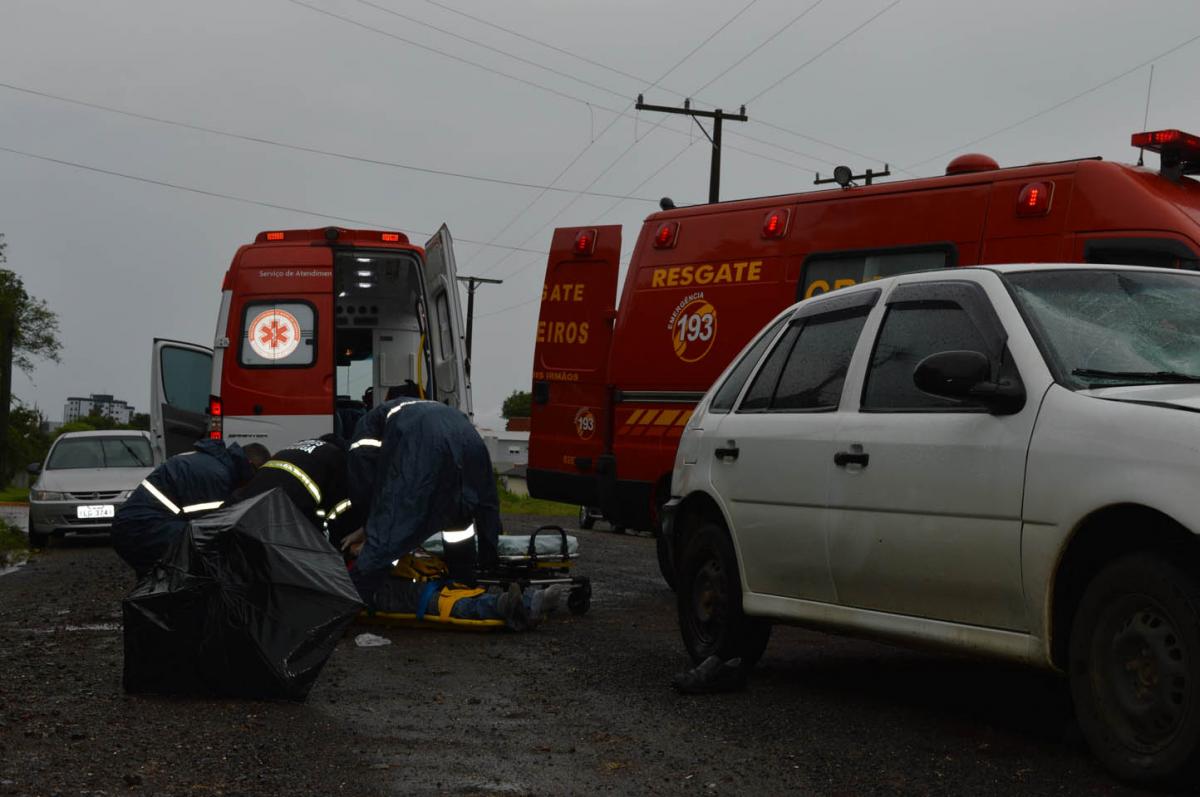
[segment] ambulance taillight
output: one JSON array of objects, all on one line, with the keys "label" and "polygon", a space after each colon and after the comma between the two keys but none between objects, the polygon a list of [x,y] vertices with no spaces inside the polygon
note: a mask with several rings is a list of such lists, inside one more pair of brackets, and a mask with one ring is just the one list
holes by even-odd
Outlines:
[{"label": "ambulance taillight", "polygon": [[654,248],[659,249],[666,249],[673,248],[677,242],[678,228],[678,222],[670,221],[660,224],[655,234],[653,244]]},{"label": "ambulance taillight", "polygon": [[574,253],[578,256],[592,255],[595,247],[596,233],[596,229],[584,229],[578,231],[574,243]]},{"label": "ambulance taillight", "polygon": [[1053,183],[1039,181],[1026,184],[1018,194],[1016,209],[1016,217],[1023,218],[1044,216],[1049,213],[1053,190]]},{"label": "ambulance taillight", "polygon": [[208,405],[209,424],[208,433],[208,439],[221,440],[223,437],[223,411],[221,399],[217,396],[210,395]]}]

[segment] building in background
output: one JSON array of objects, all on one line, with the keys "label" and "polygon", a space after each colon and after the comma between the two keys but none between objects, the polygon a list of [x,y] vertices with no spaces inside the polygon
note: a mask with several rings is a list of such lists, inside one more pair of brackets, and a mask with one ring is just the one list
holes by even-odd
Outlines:
[{"label": "building in background", "polygon": [[69,397],[65,403],[63,420],[65,424],[84,418],[94,413],[106,416],[119,423],[126,424],[130,423],[135,409],[125,401],[116,399],[110,394],[92,394],[89,398]]},{"label": "building in background", "polygon": [[498,431],[487,429],[478,429],[487,447],[493,466],[497,473],[502,475],[514,467],[528,465],[528,455],[529,431],[514,431],[510,430]]}]

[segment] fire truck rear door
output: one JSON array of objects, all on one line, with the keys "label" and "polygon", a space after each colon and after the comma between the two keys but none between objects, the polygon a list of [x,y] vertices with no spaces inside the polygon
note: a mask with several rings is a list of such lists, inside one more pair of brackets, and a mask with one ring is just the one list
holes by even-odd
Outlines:
[{"label": "fire truck rear door", "polygon": [[151,434],[160,456],[165,458],[191,449],[192,444],[207,434],[208,422],[207,408],[211,381],[213,350],[196,344],[160,339],[154,339],[152,351],[151,387]]},{"label": "fire truck rear door", "polygon": [[611,422],[609,414],[607,362],[611,345],[621,241],[620,225],[556,229],[551,243],[534,349],[533,392],[529,461],[531,489],[541,494],[583,504],[596,504],[595,479],[599,457],[610,450]]},{"label": "fire truck rear door", "polygon": [[436,234],[426,244],[426,264],[425,277],[428,302],[427,315],[429,321],[430,345],[435,373],[437,400],[458,408],[469,416],[473,415],[470,385],[464,339],[465,331],[458,287],[452,240],[447,226],[443,224]]}]

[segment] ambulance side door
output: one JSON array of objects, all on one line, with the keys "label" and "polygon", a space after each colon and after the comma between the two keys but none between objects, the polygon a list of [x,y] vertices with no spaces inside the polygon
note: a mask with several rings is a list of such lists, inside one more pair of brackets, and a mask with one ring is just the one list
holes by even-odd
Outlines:
[{"label": "ambulance side door", "polygon": [[191,449],[193,443],[207,435],[209,418],[207,411],[212,375],[213,349],[195,344],[155,338],[152,350],[150,417],[152,438],[160,460]]},{"label": "ambulance side door", "polygon": [[465,342],[465,327],[457,283],[457,277],[452,240],[447,226],[443,224],[436,234],[426,244],[425,284],[426,288],[428,328],[431,339],[429,343],[436,385],[436,400],[458,408],[469,416],[473,416],[469,371]]}]

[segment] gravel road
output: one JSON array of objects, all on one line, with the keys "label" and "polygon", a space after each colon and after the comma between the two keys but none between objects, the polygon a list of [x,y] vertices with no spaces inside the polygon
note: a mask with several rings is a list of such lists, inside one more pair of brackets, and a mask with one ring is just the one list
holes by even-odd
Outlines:
[{"label": "gravel road", "polygon": [[[595,593],[590,614],[559,616],[528,634],[355,628],[340,644],[306,703],[128,697],[121,690],[120,598],[133,579],[105,543],[66,543],[0,579],[0,794],[41,795],[578,794],[1053,795],[1138,794],[1113,782],[1090,760],[1073,722],[1067,691],[1055,677],[1001,665],[920,653],[790,629],[778,629],[747,691],[691,698],[674,695],[667,682],[686,662],[676,627],[672,595],[656,576],[653,539],[594,531],[578,533],[583,551],[580,572],[593,576]],[[351,637],[366,629],[390,638],[388,647],[358,648]],[[507,518],[509,531],[533,528],[533,518]]]}]

